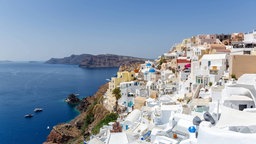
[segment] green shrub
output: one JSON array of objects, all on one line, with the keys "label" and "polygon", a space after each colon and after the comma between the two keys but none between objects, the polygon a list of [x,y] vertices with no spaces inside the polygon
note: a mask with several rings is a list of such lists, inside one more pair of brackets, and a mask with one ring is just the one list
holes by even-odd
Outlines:
[{"label": "green shrub", "polygon": [[235,79],[236,81],[237,79],[235,74],[231,74],[231,78]]},{"label": "green shrub", "polygon": [[112,95],[113,93],[116,98],[116,100],[120,99],[121,97],[121,92],[120,88],[116,88],[112,91]]},{"label": "green shrub", "polygon": [[111,114],[107,114],[104,119],[101,120],[92,130],[92,134],[94,134],[94,135],[98,133],[99,133],[101,127],[103,127],[103,125],[106,125],[110,122],[116,121],[117,117],[118,119],[118,114],[114,113],[109,113]]},{"label": "green shrub", "polygon": [[161,56],[159,63],[159,65],[163,65],[161,64],[166,63],[166,58],[165,60],[164,56]]},{"label": "green shrub", "polygon": [[84,130],[87,129],[90,124],[94,121],[94,114],[91,112],[87,114],[85,118],[84,124],[82,128],[82,131],[86,131]]}]

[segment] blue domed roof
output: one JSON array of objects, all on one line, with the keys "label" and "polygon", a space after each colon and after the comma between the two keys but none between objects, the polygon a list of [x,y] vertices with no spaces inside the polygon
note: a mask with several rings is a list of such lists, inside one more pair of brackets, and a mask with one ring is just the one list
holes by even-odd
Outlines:
[{"label": "blue domed roof", "polygon": [[149,67],[152,65],[149,63],[147,63],[146,66]]},{"label": "blue domed roof", "polygon": [[154,73],[155,71],[155,69],[154,68],[151,68],[150,67],[149,72]]},{"label": "blue domed roof", "polygon": [[189,132],[191,133],[195,133],[196,132],[196,128],[194,126],[190,126],[188,129]]}]

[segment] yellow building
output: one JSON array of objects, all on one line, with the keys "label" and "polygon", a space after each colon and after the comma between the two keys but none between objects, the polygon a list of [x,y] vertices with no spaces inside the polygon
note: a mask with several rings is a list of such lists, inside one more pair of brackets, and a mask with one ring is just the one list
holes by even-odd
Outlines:
[{"label": "yellow building", "polygon": [[111,91],[117,87],[118,87],[121,82],[128,82],[134,80],[135,76],[134,78],[135,73],[134,71],[128,72],[129,71],[124,71],[122,72],[117,72],[117,77],[112,77],[110,82],[109,83],[109,90]]}]

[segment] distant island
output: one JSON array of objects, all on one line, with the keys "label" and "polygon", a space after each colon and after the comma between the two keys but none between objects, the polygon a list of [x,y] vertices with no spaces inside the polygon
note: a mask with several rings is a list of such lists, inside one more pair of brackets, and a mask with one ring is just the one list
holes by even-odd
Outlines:
[{"label": "distant island", "polygon": [[0,60],[0,63],[8,63],[13,61],[5,60]]},{"label": "distant island", "polygon": [[90,55],[92,54],[82,54],[80,55],[72,55],[68,57],[60,58],[51,58],[50,60],[46,61],[46,63],[51,64],[66,64],[79,65],[79,67],[95,68],[112,67],[118,67],[122,65],[125,65],[133,63],[144,63],[144,62],[149,59],[133,57],[129,56],[125,56],[110,54]]}]

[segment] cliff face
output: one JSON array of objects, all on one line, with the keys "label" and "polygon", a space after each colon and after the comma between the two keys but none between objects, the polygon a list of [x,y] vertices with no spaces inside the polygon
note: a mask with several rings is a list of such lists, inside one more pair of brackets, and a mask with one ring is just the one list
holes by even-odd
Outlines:
[{"label": "cliff face", "polygon": [[106,91],[107,91],[108,85],[109,84],[102,85],[99,89],[93,96],[85,98],[80,103],[77,108],[79,109],[81,113],[74,119],[68,123],[61,124],[54,126],[47,138],[46,142],[43,144],[64,144],[69,143],[76,144],[80,144],[83,142],[84,138],[90,135],[92,130],[99,122],[101,120],[108,114],[110,113],[110,112],[106,110],[102,104],[103,96]]},{"label": "cliff face", "polygon": [[119,70],[120,72],[125,71],[139,71],[140,67],[140,64],[142,63],[128,63],[121,65],[119,68]]},{"label": "cliff face", "polygon": [[[99,126],[106,117],[109,118],[112,113],[109,112],[103,105],[103,96],[106,92],[108,88],[108,83],[99,88],[98,90],[93,96],[82,99],[79,104],[76,108],[81,112],[78,116],[68,123],[61,124],[54,126],[47,138],[46,142],[43,144],[68,144],[70,143],[75,144],[79,144],[83,143],[83,140],[87,138],[93,133],[97,132]],[[137,69],[138,70],[140,66],[140,62],[135,62],[135,64],[132,60],[130,61],[128,57],[126,62],[122,63],[122,66],[120,66],[119,71],[132,71]],[[98,67],[104,65],[112,66],[114,65],[110,63],[106,63],[100,64],[104,61],[109,61],[101,59],[105,56],[99,56],[102,58],[96,58],[93,63]],[[65,58],[61,61],[73,61],[69,63],[75,63],[78,59],[74,60],[70,60],[70,58]],[[114,61],[121,61],[118,57],[112,58],[114,59],[110,60],[114,63]],[[89,65],[88,63],[84,65]],[[91,64],[90,67],[92,66]]]},{"label": "cliff face", "polygon": [[68,57],[60,58],[51,58],[50,60],[46,61],[46,63],[53,64],[71,64],[78,65],[84,60],[87,58],[91,57],[94,55],[86,54],[83,54],[79,55],[72,55]]},{"label": "cliff face", "polygon": [[53,64],[73,64],[78,65],[81,67],[92,67],[90,68],[99,67],[118,67],[122,65],[133,63],[143,63],[147,60],[146,59],[133,57],[127,56],[111,55],[113,54],[97,55],[84,54],[80,55],[71,55],[70,57],[60,58],[53,58],[47,61],[46,62],[46,63]]}]

